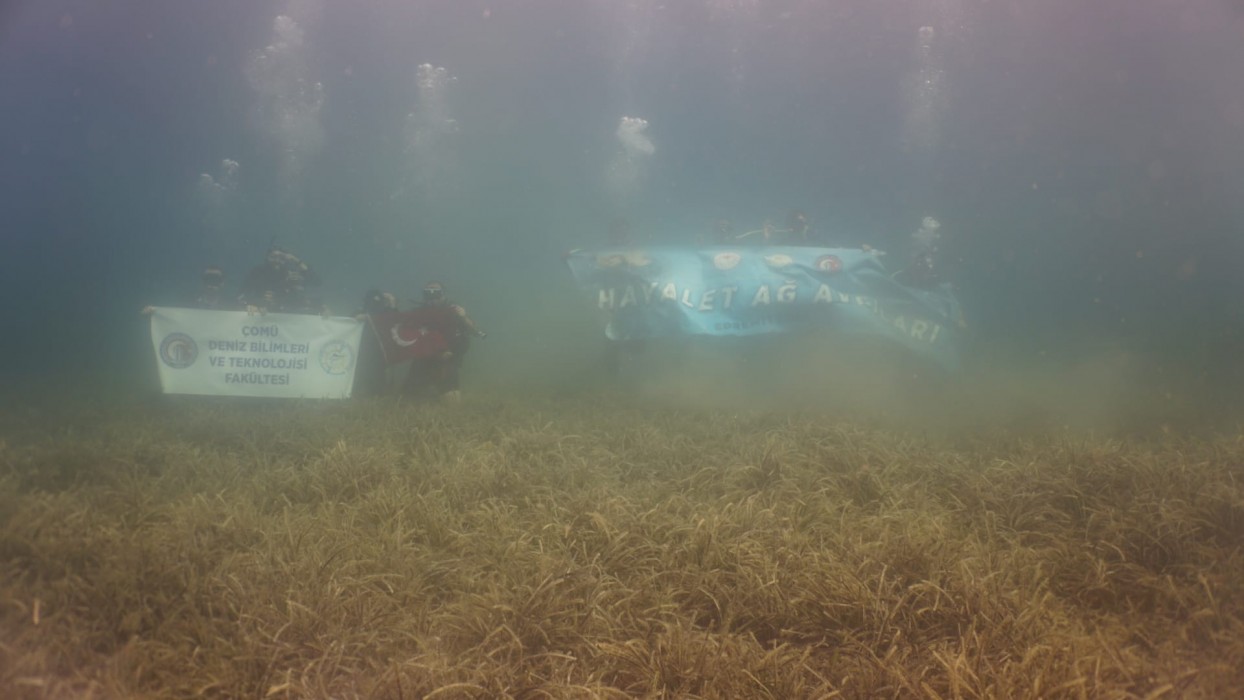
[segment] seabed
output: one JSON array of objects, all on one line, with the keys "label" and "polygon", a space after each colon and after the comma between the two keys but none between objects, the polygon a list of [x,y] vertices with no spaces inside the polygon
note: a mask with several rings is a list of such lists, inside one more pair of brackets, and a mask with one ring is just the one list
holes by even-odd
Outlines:
[{"label": "seabed", "polygon": [[455,408],[382,399],[355,402],[137,401],[108,404],[80,400],[4,408],[0,425],[0,697],[25,698],[1206,698],[1236,697],[1244,684],[1244,448],[1239,430],[1193,437],[1166,430],[1126,436],[1008,427],[930,431],[806,412],[706,410],[604,392],[558,400],[471,395]]}]

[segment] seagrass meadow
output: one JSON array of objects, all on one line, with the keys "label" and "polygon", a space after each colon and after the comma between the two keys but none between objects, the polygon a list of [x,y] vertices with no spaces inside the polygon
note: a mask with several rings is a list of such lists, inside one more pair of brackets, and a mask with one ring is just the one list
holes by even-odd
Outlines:
[{"label": "seagrass meadow", "polygon": [[3,410],[0,450],[0,698],[1239,698],[1244,679],[1244,436],[1231,428],[1195,435],[1171,428],[1101,432],[1007,426],[935,430],[807,412],[711,410],[606,392],[569,398],[476,396],[455,408],[378,401],[282,403],[195,400],[14,404]]}]

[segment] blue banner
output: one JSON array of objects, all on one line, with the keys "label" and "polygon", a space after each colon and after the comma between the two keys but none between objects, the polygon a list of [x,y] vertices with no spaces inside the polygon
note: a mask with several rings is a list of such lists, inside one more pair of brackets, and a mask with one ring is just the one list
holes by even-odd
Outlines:
[{"label": "blue banner", "polygon": [[732,336],[798,332],[815,329],[871,334],[888,338],[950,370],[958,367],[958,344],[963,322],[959,305],[948,285],[916,288],[902,284],[883,266],[879,252],[852,248],[777,247],[693,248],[686,247],[616,248],[572,251],[567,262],[578,284],[591,293],[598,308],[609,316],[606,334],[612,341],[687,335]]}]

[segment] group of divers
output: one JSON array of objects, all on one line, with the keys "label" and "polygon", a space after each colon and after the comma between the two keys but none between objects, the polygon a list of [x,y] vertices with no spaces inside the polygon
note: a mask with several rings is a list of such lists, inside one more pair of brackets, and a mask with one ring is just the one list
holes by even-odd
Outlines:
[{"label": "group of divers", "polygon": [[[448,299],[442,284],[434,281],[423,286],[420,307],[446,309],[452,326],[446,330],[447,350],[439,355],[412,360],[403,382],[391,388],[385,356],[374,334],[364,333],[356,370],[352,396],[363,397],[383,395],[396,389],[401,395],[419,399],[438,398],[454,404],[461,399],[460,370],[472,338],[487,336],[470,317],[464,307]],[[224,290],[225,272],[217,266],[207,267],[202,273],[199,293],[186,307],[210,310],[245,311],[253,316],[270,312],[329,316],[329,310],[306,288],[317,286],[321,280],[311,267],[294,254],[274,246],[268,250],[265,261],[248,271],[237,296],[228,296]],[[782,229],[767,220],[760,228],[738,233],[727,219],[714,220],[708,235],[697,238],[701,245],[747,244],[821,246],[812,233],[809,219],[802,211],[790,211]],[[925,217],[919,230],[913,235],[914,251],[908,264],[893,274],[896,281],[908,286],[929,288],[941,283],[933,267],[940,224],[931,217]],[[362,322],[373,315],[399,312],[397,297],[391,292],[374,289],[365,292],[360,308],[352,315]],[[612,247],[636,245],[629,222],[621,217],[609,224],[605,244]],[[622,352],[636,350],[625,342],[606,342],[605,367],[611,374],[616,372]],[[144,316],[154,312],[154,307],[144,307]]]},{"label": "group of divers", "polygon": [[[331,311],[307,290],[320,284],[320,278],[310,266],[292,253],[273,246],[268,251],[264,262],[251,269],[243,280],[239,294],[233,297],[225,292],[225,274],[222,268],[211,266],[203,270],[198,293],[186,308],[226,311],[244,311],[252,315],[272,313],[308,314],[328,316]],[[473,337],[483,338],[487,335],[474,322],[463,307],[447,298],[442,284],[434,281],[423,286],[421,306],[447,310],[451,326],[443,330],[448,347],[443,353],[412,360],[404,379],[396,389],[404,396],[422,399],[438,398],[453,403],[460,400],[460,369]],[[360,398],[390,393],[389,374],[383,351],[374,334],[364,333],[360,346],[352,395]],[[365,293],[360,307],[352,316],[363,322],[373,315],[399,312],[397,297],[391,292],[372,289]],[[151,315],[156,310],[151,305],[143,309],[143,315]]]}]

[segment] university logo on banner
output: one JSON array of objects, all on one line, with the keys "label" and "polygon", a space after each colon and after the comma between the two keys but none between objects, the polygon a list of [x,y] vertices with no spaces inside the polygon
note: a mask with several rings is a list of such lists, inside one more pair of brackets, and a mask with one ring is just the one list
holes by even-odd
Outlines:
[{"label": "university logo on banner", "polygon": [[194,340],[189,336],[183,333],[171,333],[162,340],[159,346],[159,356],[165,365],[174,369],[185,369],[193,365],[198,356],[198,347]]},{"label": "university logo on banner", "polygon": [[353,347],[347,342],[340,340],[333,340],[324,344],[319,353],[319,360],[320,366],[325,373],[332,376],[341,376],[352,370],[355,363],[356,354]]}]

